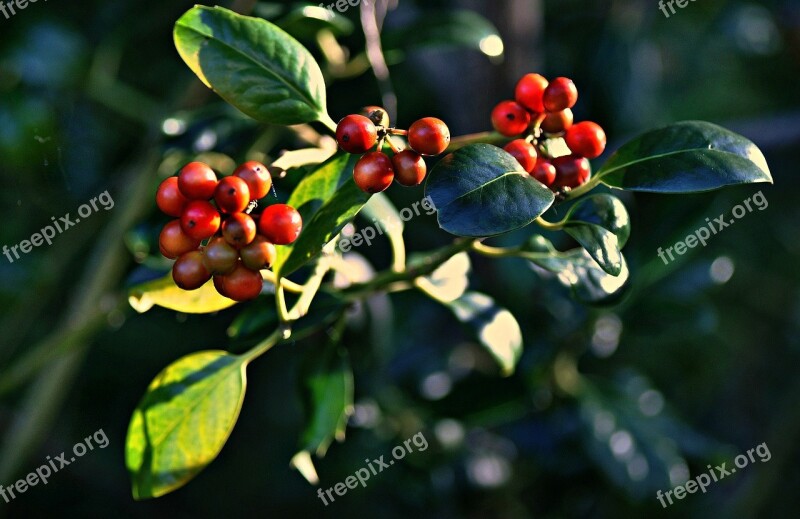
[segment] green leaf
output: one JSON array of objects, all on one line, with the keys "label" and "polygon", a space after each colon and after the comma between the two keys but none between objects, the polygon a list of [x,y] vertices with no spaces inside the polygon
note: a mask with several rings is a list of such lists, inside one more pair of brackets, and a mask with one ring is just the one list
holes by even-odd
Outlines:
[{"label": "green leaf", "polygon": [[630,234],[630,221],[627,211],[621,201],[612,195],[600,194],[580,199],[576,204],[571,207],[565,219],[564,230],[586,249],[604,271],[614,276],[620,275],[623,262],[621,251],[627,241]]},{"label": "green leaf", "polygon": [[425,12],[410,24],[402,28],[384,31],[382,38],[385,50],[389,51],[406,49],[416,47],[433,47],[444,48],[459,47],[477,50],[490,57],[498,57],[503,55],[504,51],[503,41],[496,27],[487,19],[473,11],[461,10],[441,12]]},{"label": "green leaf", "polygon": [[513,315],[507,310],[497,305],[495,301],[485,294],[470,291],[447,305],[459,320],[470,327],[479,341],[497,361],[505,377],[512,374],[521,355],[523,346],[523,339],[519,325]]},{"label": "green leaf", "polygon": [[177,50],[185,62],[200,79],[228,102],[246,114],[262,122],[288,125],[320,121],[331,124],[327,111],[325,82],[319,66],[313,57],[300,43],[276,26],[262,19],[243,16],[223,8],[196,6],[185,13],[175,24],[174,39]]},{"label": "green leaf", "polygon": [[129,303],[138,313],[143,313],[149,310],[155,305],[179,312],[191,314],[204,314],[216,312],[234,306],[236,302],[218,294],[211,281],[196,291],[186,291],[179,288],[174,282],[170,273],[162,278],[137,285],[129,290]]},{"label": "green leaf", "polygon": [[301,437],[301,450],[314,453],[318,456],[324,456],[333,440],[344,441],[347,419],[353,408],[353,376],[346,350],[331,341],[326,346],[324,351],[315,351],[308,357],[302,378],[304,383],[302,393],[309,420]]},{"label": "green leaf", "polygon": [[153,380],[131,419],[126,442],[126,463],[133,481],[133,495],[137,500],[158,497],[173,491],[187,483],[216,458],[227,440],[237,420],[242,404],[246,388],[245,359],[222,351],[206,351],[189,355],[168,366]]},{"label": "green leaf", "polygon": [[486,237],[505,233],[528,225],[548,209],[554,201],[554,194],[522,169],[517,160],[501,149],[487,144],[475,144],[463,148],[443,158],[431,172],[426,184],[426,193],[432,200],[438,211],[438,220],[441,228],[455,235],[469,237]]},{"label": "green leaf", "polygon": [[278,258],[273,269],[282,277],[286,277],[300,268],[320,253],[324,247],[339,234],[346,224],[353,220],[370,198],[367,194],[360,190],[352,180],[352,171],[358,157],[344,154],[337,154],[312,174],[302,180],[287,203],[298,210],[303,217],[304,229],[294,244],[288,246],[278,247]]},{"label": "green leaf", "polygon": [[586,304],[605,305],[616,304],[624,295],[628,287],[630,274],[624,257],[622,257],[622,268],[619,276],[614,276],[602,270],[594,259],[583,249],[575,249],[565,252],[560,252],[544,237],[537,235],[531,238],[521,249],[518,256],[529,260],[537,266],[555,275],[560,284],[570,289],[574,298]]},{"label": "green leaf", "polygon": [[596,173],[603,183],[616,188],[637,191],[669,193],[703,192],[731,185],[766,182],[772,183],[772,177],[762,152],[749,140],[724,128],[707,122],[690,121],[675,124],[646,133],[623,145]]}]

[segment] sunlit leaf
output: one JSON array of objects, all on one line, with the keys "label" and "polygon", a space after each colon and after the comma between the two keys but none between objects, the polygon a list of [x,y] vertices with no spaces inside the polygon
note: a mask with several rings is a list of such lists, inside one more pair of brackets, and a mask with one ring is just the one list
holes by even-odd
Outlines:
[{"label": "sunlit leaf", "polygon": [[144,313],[156,305],[175,311],[192,314],[203,314],[216,312],[234,306],[236,302],[220,295],[214,287],[212,282],[207,283],[199,289],[194,291],[186,291],[179,288],[174,282],[170,273],[162,278],[137,285],[129,290],[129,303],[138,313]]}]

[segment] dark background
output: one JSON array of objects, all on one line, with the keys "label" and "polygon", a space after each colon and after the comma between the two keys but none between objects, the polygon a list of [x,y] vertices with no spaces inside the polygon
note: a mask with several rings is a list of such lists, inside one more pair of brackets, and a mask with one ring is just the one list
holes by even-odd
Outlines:
[{"label": "dark background", "polygon": [[[798,509],[800,408],[798,260],[800,256],[797,162],[800,147],[800,5],[791,0],[748,2],[699,0],[665,19],[654,0],[449,2],[404,0],[387,16],[384,34],[410,29],[387,57],[399,103],[399,127],[427,114],[444,118],[456,135],[488,129],[491,106],[512,95],[515,79],[529,71],[573,77],[582,92],[575,117],[601,122],[614,146],[647,129],[678,120],[703,119],[730,127],[756,142],[766,154],[776,185],[747,186],[693,196],[623,195],[634,225],[627,251],[633,282],[628,296],[614,308],[592,309],[573,302],[554,280],[542,278],[523,261],[474,259],[471,282],[517,315],[527,342],[518,373],[506,380],[446,310],[416,293],[379,297],[356,309],[345,340],[355,367],[357,413],[346,440],[316,464],[326,489],[420,430],[431,444],[326,508],[290,463],[302,425],[296,368],[317,340],[278,348],[250,367],[248,393],[239,422],[220,457],[188,486],[155,502],[133,502],[124,463],[124,443],[129,417],[154,374],[186,353],[211,348],[244,349],[225,335],[239,308],[211,316],[185,316],[157,308],[138,316],[125,303],[125,288],[151,271],[169,268],[153,246],[163,218],[156,214],[153,195],[160,178],[198,156],[225,164],[255,151],[273,159],[282,149],[303,147],[296,134],[247,121],[202,88],[173,49],[171,25],[194,2],[116,1],[37,2],[0,24],[0,201],[5,208],[0,241],[11,246],[108,188],[116,204],[12,264],[0,256],[0,433],[0,483],[6,486],[101,427],[111,441],[108,448],[92,452],[0,509],[11,517],[216,517],[220,516],[494,518],[553,517],[786,517]],[[491,59],[474,49],[428,44],[438,29],[418,27],[434,9],[453,17],[463,8],[482,14],[496,26],[505,41],[505,59]],[[770,203],[667,267],[655,254],[760,190]],[[663,511],[655,495],[766,441],[773,458],[754,464]],[[330,115],[335,119],[382,100],[371,72],[337,73],[328,65]],[[430,217],[410,223],[405,236],[412,251],[423,252],[448,241]],[[356,8],[347,13],[354,30],[337,36],[354,57],[364,49]],[[419,200],[422,191],[393,189],[389,193],[399,208]],[[381,269],[387,265],[388,251],[383,243],[361,251]],[[180,136],[164,135],[161,123],[172,116],[187,122]],[[258,13],[280,19],[284,4],[260,4]],[[592,389],[575,396],[568,389],[576,374]],[[297,35],[322,60],[312,34]],[[513,244],[525,236],[518,233],[501,240]]]}]

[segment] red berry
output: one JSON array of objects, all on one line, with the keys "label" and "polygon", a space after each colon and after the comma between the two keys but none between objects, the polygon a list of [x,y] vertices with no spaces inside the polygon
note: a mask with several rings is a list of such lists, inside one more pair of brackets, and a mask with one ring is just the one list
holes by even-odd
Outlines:
[{"label": "red berry", "polygon": [[544,92],[548,85],[548,81],[542,76],[538,74],[527,74],[521,78],[516,87],[515,92],[515,97],[517,102],[530,111],[537,113],[542,113],[545,111],[543,103],[543,98]]},{"label": "red berry", "polygon": [[246,246],[252,242],[256,236],[257,229],[254,221],[252,217],[243,213],[236,213],[229,216],[222,224],[221,228],[223,236],[228,244],[236,249],[240,249]]},{"label": "red berry", "polygon": [[372,194],[384,191],[389,187],[394,179],[394,172],[391,160],[384,153],[378,152],[371,152],[363,156],[356,164],[354,170],[354,180],[360,189],[367,193]]},{"label": "red berry", "polygon": [[550,82],[545,90],[543,98],[543,105],[547,112],[558,112],[572,107],[576,104],[578,97],[578,92],[576,87],[571,79],[563,77],[559,77]]},{"label": "red berry", "polygon": [[555,182],[552,187],[555,189],[566,188],[576,188],[582,185],[588,181],[591,175],[591,167],[589,161],[585,158],[574,155],[568,155],[553,159],[552,163],[555,167],[557,173]]},{"label": "red berry", "polygon": [[208,165],[198,162],[192,162],[183,167],[178,176],[178,185],[181,192],[184,196],[190,200],[209,200],[213,197],[217,184],[217,179],[215,173]]},{"label": "red berry", "polygon": [[215,191],[214,198],[218,208],[224,213],[239,213],[245,210],[248,206],[251,199],[250,191],[247,183],[241,178],[234,176],[230,176],[220,180]]},{"label": "red berry", "polygon": [[157,190],[156,199],[157,205],[161,211],[168,215],[176,218],[180,217],[185,207],[189,201],[180,191],[178,185],[178,178],[173,176],[166,179],[161,183]]},{"label": "red berry", "polygon": [[236,266],[239,259],[239,253],[221,237],[216,237],[210,241],[203,251],[203,260],[205,268],[213,275],[223,275],[232,272]]},{"label": "red berry", "polygon": [[175,259],[184,254],[193,250],[197,250],[201,243],[201,240],[192,238],[182,231],[180,220],[173,220],[164,226],[159,237],[159,247],[162,255],[169,259]]},{"label": "red berry", "polygon": [[567,130],[572,127],[574,119],[573,113],[571,109],[566,109],[558,112],[548,113],[545,117],[540,127],[548,134],[559,134]]},{"label": "red berry", "polygon": [[605,132],[597,123],[586,121],[577,124],[568,130],[565,138],[567,145],[573,153],[591,159],[596,158],[602,154],[606,147],[607,141]]},{"label": "red berry", "polygon": [[248,269],[245,265],[240,262],[230,274],[223,276],[221,283],[225,296],[238,302],[242,302],[254,299],[260,295],[263,284],[263,280],[259,272]]},{"label": "red berry", "polygon": [[405,150],[394,155],[392,159],[392,164],[397,182],[404,186],[411,187],[416,186],[422,183],[427,173],[427,166],[421,155],[411,150]]},{"label": "red berry", "polygon": [[272,179],[268,169],[265,165],[255,161],[249,161],[241,165],[234,171],[233,176],[241,178],[247,183],[250,193],[250,200],[259,200],[268,195],[272,185]]},{"label": "red berry", "polygon": [[213,276],[213,283],[215,288],[219,294],[225,297],[229,297],[226,289],[225,288],[225,282],[223,276]]},{"label": "red berry", "polygon": [[219,230],[220,224],[220,214],[208,201],[194,200],[189,203],[183,213],[180,220],[183,231],[189,236],[195,239],[203,240],[212,236]]},{"label": "red berry", "polygon": [[495,129],[504,136],[513,137],[524,133],[529,127],[531,120],[530,115],[523,106],[514,101],[503,101],[496,106],[492,113],[492,122]]},{"label": "red berry", "polygon": [[377,126],[389,127],[390,123],[390,119],[387,111],[383,108],[379,106],[367,106],[362,109],[360,114],[368,118]]},{"label": "red berry", "polygon": [[534,178],[543,184],[548,187],[552,187],[556,179],[557,174],[555,166],[551,163],[549,161],[540,159],[537,162],[531,174]]},{"label": "red berry", "polygon": [[414,122],[409,129],[408,134],[408,138],[409,146],[415,151],[423,155],[435,156],[443,153],[449,145],[451,137],[449,129],[445,123],[439,119],[431,117],[427,117]]},{"label": "red berry", "polygon": [[377,129],[374,123],[367,117],[360,115],[349,115],[341,120],[337,127],[336,134],[336,138],[340,148],[349,153],[354,154],[363,154],[377,144]]},{"label": "red berry", "polygon": [[252,270],[257,271],[270,268],[276,259],[277,252],[275,246],[259,234],[252,243],[240,250],[242,262],[246,267]]},{"label": "red berry", "polygon": [[189,291],[198,289],[211,279],[211,274],[206,268],[203,263],[203,254],[199,251],[191,251],[179,257],[173,266],[172,273],[173,279],[178,287]]},{"label": "red berry", "polygon": [[261,216],[258,227],[260,232],[267,240],[276,245],[287,245],[293,243],[299,235],[302,229],[302,220],[301,216],[297,210],[285,204],[275,204],[266,208]]},{"label": "red berry", "polygon": [[536,148],[530,143],[523,139],[518,139],[511,142],[505,146],[504,150],[513,156],[520,164],[525,171],[529,173],[532,171],[536,164],[538,154]]}]

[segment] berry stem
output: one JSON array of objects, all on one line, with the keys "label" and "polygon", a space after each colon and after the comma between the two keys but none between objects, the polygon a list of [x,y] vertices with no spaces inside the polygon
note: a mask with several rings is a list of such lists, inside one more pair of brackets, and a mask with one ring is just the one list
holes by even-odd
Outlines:
[{"label": "berry stem", "polygon": [[525,251],[522,246],[507,248],[503,248],[488,246],[477,240],[472,247],[472,251],[487,257],[496,259],[505,258],[522,258],[532,260],[536,260],[562,256],[564,253],[556,252],[535,252]]},{"label": "berry stem", "polygon": [[577,198],[589,192],[595,188],[600,182],[601,178],[598,176],[593,176],[589,181],[582,185],[569,191],[565,196],[565,200],[569,200]]},{"label": "berry stem", "polygon": [[[281,286],[288,292],[298,294],[302,293],[304,288],[303,286],[284,278],[281,281]],[[274,285],[277,285],[278,279],[274,272],[270,270],[262,270],[261,273],[263,279],[268,282]]]},{"label": "berry stem", "polygon": [[549,222],[540,217],[535,220],[535,221],[539,226],[547,230],[555,231],[563,229],[565,221],[554,223]]},{"label": "berry stem", "polygon": [[281,333],[283,339],[288,339],[291,335],[291,318],[287,308],[284,290],[282,283],[282,279],[278,277],[276,284],[276,289],[275,293],[276,297],[276,307],[280,323]]},{"label": "berry stem", "polygon": [[303,287],[303,289],[299,299],[288,313],[288,319],[294,321],[299,319],[307,315],[314,298],[318,292],[325,277],[331,268],[331,256],[324,255],[317,264],[311,276]]},{"label": "berry stem", "polygon": [[452,152],[471,144],[481,143],[500,144],[509,140],[508,138],[497,132],[482,132],[480,133],[470,134],[453,138],[450,143],[445,153]]},{"label": "berry stem", "polygon": [[397,154],[404,150],[401,150],[393,141],[391,137],[387,136],[385,140],[391,150],[394,154]]},{"label": "berry stem", "polygon": [[391,128],[387,131],[390,135],[401,136],[408,136],[408,131],[406,130],[399,129],[395,128]]}]

